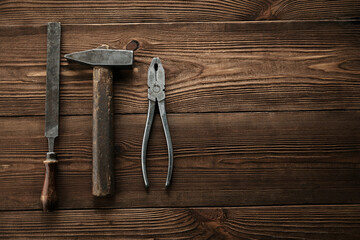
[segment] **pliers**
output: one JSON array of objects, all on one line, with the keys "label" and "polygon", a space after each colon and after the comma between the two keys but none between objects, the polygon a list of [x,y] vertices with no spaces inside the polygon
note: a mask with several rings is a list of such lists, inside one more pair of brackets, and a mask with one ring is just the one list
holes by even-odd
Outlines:
[{"label": "pliers", "polygon": [[165,107],[165,72],[163,67],[159,58],[153,58],[148,71],[148,110],[147,117],[143,139],[142,146],[141,157],[141,161],[142,171],[145,187],[148,188],[149,186],[149,182],[147,177],[146,164],[146,156],[147,146],[151,128],[153,121],[155,109],[156,102],[157,102],[164,131],[166,139],[168,151],[168,169],[166,181],[165,188],[169,188],[172,175],[173,165],[173,151],[171,138],[167,119]]}]

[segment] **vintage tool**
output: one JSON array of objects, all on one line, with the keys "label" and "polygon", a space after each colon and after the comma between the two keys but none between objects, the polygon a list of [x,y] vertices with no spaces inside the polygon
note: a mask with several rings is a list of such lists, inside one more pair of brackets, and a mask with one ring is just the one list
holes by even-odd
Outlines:
[{"label": "vintage tool", "polygon": [[165,105],[165,72],[163,67],[159,58],[153,58],[148,71],[148,110],[147,117],[143,139],[142,145],[141,160],[142,171],[145,187],[148,188],[149,186],[149,182],[147,177],[146,162],[146,156],[147,146],[151,128],[153,121],[156,103],[157,102],[164,131],[166,139],[168,151],[168,169],[165,187],[167,189],[170,185],[172,175],[173,165],[173,151],[171,138],[167,119]]},{"label": "vintage tool", "polygon": [[49,22],[47,28],[47,45],[46,90],[45,117],[45,136],[48,140],[48,150],[45,162],[45,176],[43,188],[41,195],[41,200],[44,212],[51,210],[56,206],[57,196],[55,181],[56,167],[58,161],[54,149],[55,138],[58,137],[59,109],[59,101],[60,57],[61,24],[58,22]]},{"label": "vintage tool", "polygon": [[66,59],[75,61],[93,66],[93,177],[93,187],[92,191],[94,196],[105,196],[112,195],[114,190],[114,178],[113,155],[113,107],[112,103],[113,93],[113,75],[110,67],[131,68],[133,64],[133,51],[129,50],[113,50],[104,45],[99,48],[65,55]]}]

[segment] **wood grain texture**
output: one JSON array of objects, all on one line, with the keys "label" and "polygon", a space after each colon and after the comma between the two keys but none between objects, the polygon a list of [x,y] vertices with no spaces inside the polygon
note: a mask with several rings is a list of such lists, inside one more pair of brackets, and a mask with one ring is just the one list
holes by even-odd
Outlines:
[{"label": "wood grain texture", "polygon": [[114,157],[113,122],[113,74],[111,68],[97,66],[93,68],[93,104],[92,127],[92,158],[93,164],[92,179],[93,183],[92,192],[94,196],[105,196],[112,195],[114,191],[114,178],[113,155]]},{"label": "wood grain texture", "polygon": [[[167,147],[159,115],[155,117],[148,149],[147,165],[151,186],[149,191],[145,191],[141,173],[140,160],[141,146],[146,117],[144,114],[116,115],[114,119],[115,148],[116,152],[115,165],[116,192],[114,198],[104,199],[93,198],[91,194],[92,145],[91,130],[91,116],[64,116],[60,118],[60,136],[55,149],[58,154],[58,192],[60,209],[85,208],[219,206],[263,205],[280,204],[315,204],[358,203],[360,199],[360,111],[340,111],[304,112],[249,113],[167,114],[174,147],[174,170],[172,186],[168,191],[163,190],[167,171]],[[7,194],[0,194],[0,210],[40,209],[39,198],[43,177],[42,159],[47,146],[43,133],[44,117],[1,117],[0,122],[0,191]]]},{"label": "wood grain texture", "polygon": [[230,0],[226,1],[216,0],[205,0],[187,1],[175,0],[155,1],[157,0],[145,1],[138,0],[130,1],[92,1],[88,0],[66,1],[48,0],[44,1],[36,0],[30,0],[25,2],[20,0],[3,0],[0,4],[0,25],[31,24],[44,24],[50,21],[59,21],[65,24],[117,23],[176,22],[232,21],[247,20],[299,20],[348,19],[359,18],[360,12],[360,1],[352,0],[333,1],[321,0],[308,1],[304,0],[256,0],[252,1]]},{"label": "wood grain texture", "polygon": [[[285,22],[162,24],[96,25],[63,25],[62,46],[62,54],[94,48],[105,43],[116,49],[122,49],[133,40],[137,40],[141,45],[135,53],[135,64],[133,71],[115,71],[114,84],[114,113],[147,113],[147,70],[152,58],[156,56],[161,58],[166,71],[167,111],[171,113],[203,112],[271,111],[360,109],[360,21],[326,21],[324,22]],[[46,26],[34,27],[0,26],[0,33],[0,76],[0,116],[44,115],[46,61]],[[88,115],[92,113],[92,70],[87,66],[67,62],[62,57],[60,97],[61,115]]]},{"label": "wood grain texture", "polygon": [[57,160],[53,158],[52,159],[48,159],[44,161],[45,169],[45,175],[44,182],[40,198],[41,204],[42,202],[42,207],[45,212],[54,210],[56,208],[57,200],[56,180],[57,164]]},{"label": "wood grain texture", "polygon": [[[0,239],[264,239],[360,239],[360,205],[350,205],[212,208],[152,208],[148,207],[229,206],[287,204],[332,204],[360,202],[360,113],[359,109],[360,43],[360,21],[292,21],[296,20],[359,19],[360,2],[353,0],[334,1],[278,0],[232,1],[207,0],[187,1],[38,1],[5,0],[0,2],[0,199]],[[42,209],[39,200],[43,176],[42,160],[47,148],[43,134],[44,122],[46,35],[47,21],[60,21],[64,24],[116,23],[112,25],[65,25],[62,54],[96,47],[103,43],[122,50],[132,40],[140,42],[136,55],[136,65],[133,72],[115,72],[115,113],[121,113],[115,116],[116,181],[117,185],[115,198],[98,199],[91,197],[91,145],[92,71],[88,67],[69,64],[62,59],[60,140],[56,147],[59,153],[59,173],[57,180],[59,186],[60,210],[49,215],[33,209]],[[165,64],[167,79],[167,106],[175,153],[174,186],[168,191],[163,190],[167,164],[167,152],[159,117],[155,119],[149,147],[148,164],[152,186],[147,193],[143,187],[140,165],[140,148],[146,112],[146,70],[153,56],[159,56]],[[292,20],[242,23],[238,20]],[[131,209],[93,209],[118,207]],[[159,24],[117,24],[117,23],[145,23]],[[72,210],[85,207],[92,210]]]},{"label": "wood grain texture", "polygon": [[342,240],[360,238],[360,205],[341,205],[339,206],[303,206],[226,208],[211,208],[171,209],[167,208],[153,209],[149,208],[143,209],[84,210],[64,210],[49,214],[45,214],[38,211],[26,211],[0,212],[0,238],[5,239],[143,239],[256,239],[262,240],[271,239],[309,239],[320,240],[337,239]]}]

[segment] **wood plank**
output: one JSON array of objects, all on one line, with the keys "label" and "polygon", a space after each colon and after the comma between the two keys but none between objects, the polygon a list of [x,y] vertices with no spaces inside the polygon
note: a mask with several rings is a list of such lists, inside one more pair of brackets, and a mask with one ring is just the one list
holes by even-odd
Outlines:
[{"label": "wood plank", "polygon": [[[96,25],[63,25],[62,54],[93,48],[104,42],[114,48],[121,49],[134,38],[139,41],[140,47],[135,54],[135,65],[133,71],[115,71],[114,99],[115,113],[147,113],[147,70],[152,57],[159,56],[162,60],[166,71],[167,111],[171,113],[205,112],[265,111],[360,109],[360,21],[327,21],[323,22],[284,22],[164,24]],[[46,26],[29,27],[15,26],[0,26],[0,76],[0,116],[13,116],[44,115],[46,54]],[[68,64],[63,57],[60,95],[61,111],[63,115],[79,115],[92,113],[92,71],[89,67],[76,64]]]},{"label": "wood plank", "polygon": [[92,1],[88,0],[66,1],[49,0],[45,1],[35,0],[22,1],[18,0],[2,0],[0,6],[0,25],[31,24],[44,24],[49,21],[59,21],[70,24],[75,23],[81,24],[98,23],[114,23],[183,22],[231,21],[248,20],[297,20],[301,19],[310,20],[335,19],[349,19],[358,18],[360,14],[360,6],[359,1],[353,0],[332,1],[320,0],[309,1],[303,0],[262,0],[248,1],[232,0],[228,1],[214,0],[186,1],[177,0],[157,1],[143,1],[139,0],[129,1]]},{"label": "wood plank", "polygon": [[319,239],[360,239],[360,205],[350,205],[324,206],[283,206],[228,208],[211,208],[173,209],[169,208],[151,209],[123,209],[101,210],[64,210],[51,213],[45,213],[38,211],[26,211],[0,212],[0,238],[5,239],[131,239],[260,239]]},{"label": "wood plank", "polygon": [[[167,149],[159,115],[156,116],[148,148],[148,166],[150,185],[150,191],[145,191],[140,169],[140,156],[142,139],[146,117],[146,114],[115,115],[115,142],[116,196],[108,199],[96,199],[91,196],[91,116],[63,116],[60,120],[60,137],[55,149],[58,153],[59,163],[58,189],[61,209],[77,208],[152,207],[221,206],[288,204],[314,204],[359,203],[360,196],[360,111],[355,111],[308,112],[239,113],[179,114],[169,114],[168,119],[174,147],[174,171],[172,187],[169,191],[164,191],[167,163]],[[0,195],[0,210],[40,209],[39,198],[44,176],[44,167],[42,163],[47,149],[46,140],[43,135],[44,117],[1,117],[0,122],[0,192],[5,193]]]}]

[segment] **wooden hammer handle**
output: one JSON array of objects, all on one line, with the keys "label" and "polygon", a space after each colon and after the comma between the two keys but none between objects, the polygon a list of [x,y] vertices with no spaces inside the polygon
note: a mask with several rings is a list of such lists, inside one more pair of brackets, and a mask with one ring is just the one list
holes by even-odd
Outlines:
[{"label": "wooden hammer handle", "polygon": [[48,151],[46,160],[44,161],[45,167],[45,177],[42,191],[41,196],[41,200],[42,206],[44,211],[49,211],[53,210],[56,206],[57,201],[56,180],[55,182],[56,174],[57,163],[56,154],[53,152],[49,152]]},{"label": "wooden hammer handle", "polygon": [[93,147],[93,189],[92,191],[94,196],[105,196],[112,195],[114,190],[114,178],[113,155],[113,105],[112,101],[113,95],[113,75],[110,68],[102,67],[94,67],[93,72]]}]

